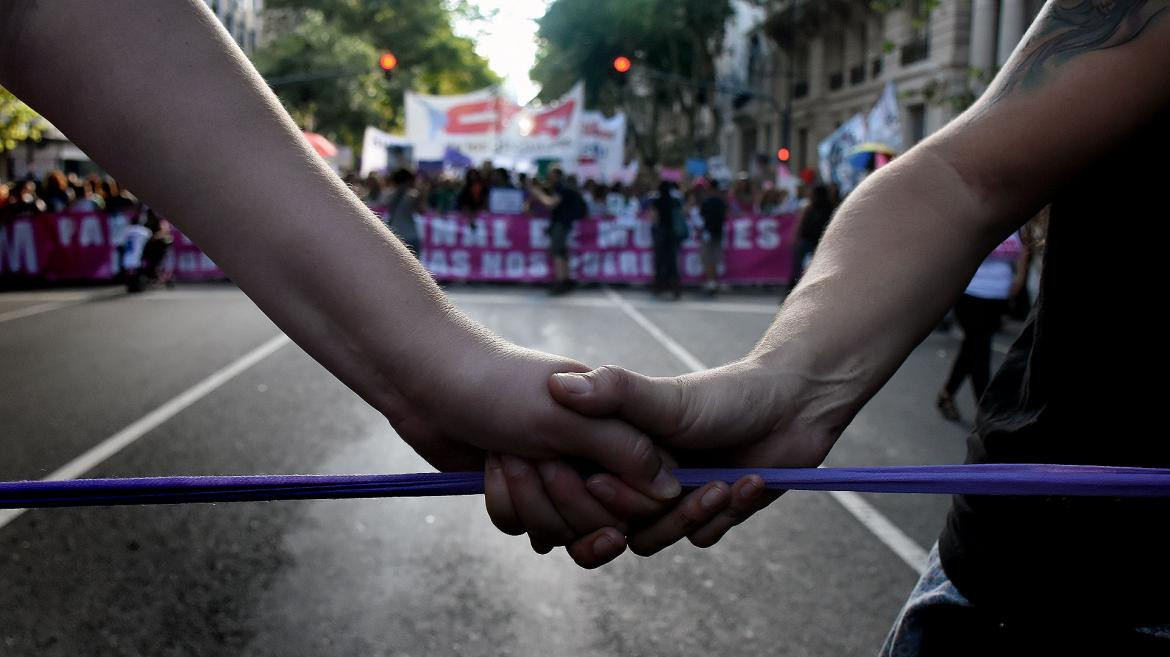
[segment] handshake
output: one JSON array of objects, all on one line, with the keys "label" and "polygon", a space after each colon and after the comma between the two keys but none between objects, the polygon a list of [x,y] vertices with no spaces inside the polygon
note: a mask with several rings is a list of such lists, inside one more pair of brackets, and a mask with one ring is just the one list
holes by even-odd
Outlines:
[{"label": "handshake", "polygon": [[671,471],[677,467],[807,467],[820,465],[851,416],[836,396],[810,383],[817,378],[760,352],[715,369],[675,377],[651,378],[613,366],[591,370],[576,361],[493,341],[479,356],[460,359],[460,376],[442,378],[429,394],[415,396],[404,412],[386,414],[401,436],[438,470],[485,469],[486,507],[495,526],[511,535],[527,534],[535,551],[543,554],[563,545],[578,565],[592,569],[615,559],[628,548],[646,557],[686,537],[695,547],[713,546],[726,532],[779,497],[764,489],[762,478],[750,474],[733,485],[714,481],[684,494]]}]

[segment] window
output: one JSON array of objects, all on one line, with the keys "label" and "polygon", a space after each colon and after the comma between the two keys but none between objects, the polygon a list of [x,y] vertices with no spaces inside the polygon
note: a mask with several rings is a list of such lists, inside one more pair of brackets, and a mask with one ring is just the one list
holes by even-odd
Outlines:
[{"label": "window", "polygon": [[926,109],[924,104],[917,104],[907,107],[908,124],[910,143],[915,144],[922,140],[926,135]]},{"label": "window", "polygon": [[796,99],[802,98],[807,96],[809,92],[809,85],[807,81],[796,81],[793,85],[793,97]]},{"label": "window", "polygon": [[883,60],[880,56],[872,61],[871,70],[871,79],[878,79],[881,75],[883,68]]},{"label": "window", "polygon": [[830,90],[838,90],[842,88],[844,79],[844,74],[841,72],[830,74],[828,84]]},{"label": "window", "polygon": [[901,58],[901,65],[905,66],[922,61],[927,60],[930,55],[929,41],[925,36],[903,45],[900,52]]},{"label": "window", "polygon": [[860,64],[850,69],[849,79],[851,85],[857,85],[863,83],[865,80],[865,76],[866,68],[864,64]]},{"label": "window", "polygon": [[801,128],[798,132],[797,152],[798,156],[798,169],[803,171],[808,165],[808,144],[809,132],[807,128]]}]

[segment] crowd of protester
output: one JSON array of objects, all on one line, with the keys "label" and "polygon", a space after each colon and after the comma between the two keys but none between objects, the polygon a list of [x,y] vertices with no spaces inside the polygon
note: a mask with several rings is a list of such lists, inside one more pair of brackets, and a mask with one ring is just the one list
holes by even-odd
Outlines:
[{"label": "crowd of protester", "polygon": [[655,261],[654,292],[676,299],[682,295],[678,261],[680,245],[691,235],[700,236],[704,278],[702,291],[712,297],[722,288],[717,277],[722,262],[724,226],[728,215],[774,215],[796,213],[802,219],[797,231],[791,285],[795,284],[840,201],[834,185],[802,184],[793,191],[741,175],[728,183],[702,177],[679,183],[645,175],[628,184],[619,182],[608,184],[589,179],[582,181],[555,168],[537,177],[493,166],[489,161],[479,168],[470,168],[458,175],[450,172],[435,175],[400,169],[384,176],[373,172],[364,178],[351,174],[345,177],[347,183],[369,206],[379,211],[384,222],[417,254],[418,237],[412,215],[428,211],[460,215],[472,226],[481,213],[488,213],[495,190],[515,190],[521,202],[515,211],[550,220],[549,233],[554,279],[550,292],[561,295],[576,286],[569,276],[567,237],[575,220],[603,217],[631,223],[644,216],[651,222]]},{"label": "crowd of protester", "polygon": [[0,185],[0,227],[22,215],[41,213],[80,212],[105,212],[125,219],[109,238],[117,253],[115,275],[132,291],[139,291],[155,283],[169,283],[169,275],[163,271],[162,264],[173,241],[172,229],[168,221],[144,204],[110,177],[91,175],[84,177],[54,169],[41,178],[31,175]]}]

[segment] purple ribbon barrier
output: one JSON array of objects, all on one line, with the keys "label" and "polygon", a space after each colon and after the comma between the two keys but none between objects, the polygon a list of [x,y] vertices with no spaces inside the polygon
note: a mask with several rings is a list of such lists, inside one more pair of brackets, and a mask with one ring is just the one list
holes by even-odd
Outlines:
[{"label": "purple ribbon barrier", "polygon": [[[676,472],[684,488],[695,488],[715,479],[731,483],[748,474],[759,474],[771,490],[828,490],[885,493],[1131,497],[1170,497],[1170,469],[1097,466],[1006,464],[842,468],[712,469],[683,469]],[[483,493],[483,475],[477,472],[374,475],[301,475],[205,476],[0,482],[0,508],[67,507],[321,499],[471,495]]]}]

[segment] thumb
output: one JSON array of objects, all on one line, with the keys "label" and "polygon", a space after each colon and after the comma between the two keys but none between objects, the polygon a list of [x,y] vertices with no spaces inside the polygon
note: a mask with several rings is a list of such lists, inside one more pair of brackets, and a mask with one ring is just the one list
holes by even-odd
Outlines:
[{"label": "thumb", "polygon": [[669,438],[686,426],[688,415],[695,410],[689,407],[687,389],[675,378],[652,378],[614,366],[604,366],[586,373],[556,373],[551,376],[549,382],[550,394],[559,404],[579,414],[594,417],[615,417],[623,420],[656,438]]}]

